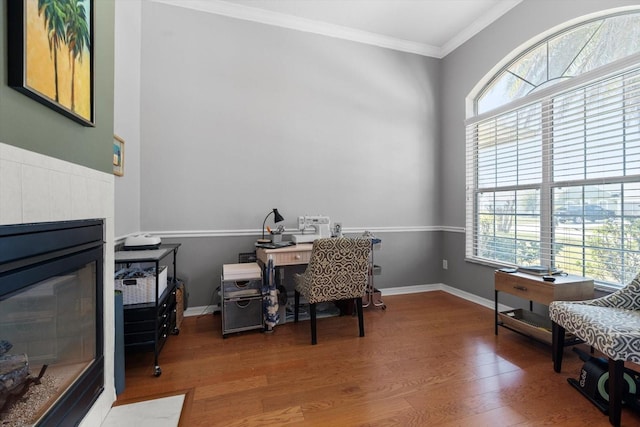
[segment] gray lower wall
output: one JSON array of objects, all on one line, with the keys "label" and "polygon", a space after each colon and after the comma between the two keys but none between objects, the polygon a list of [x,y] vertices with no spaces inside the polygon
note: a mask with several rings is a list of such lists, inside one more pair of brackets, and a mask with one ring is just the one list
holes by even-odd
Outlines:
[{"label": "gray lower wall", "polygon": [[[251,252],[254,250],[255,237],[207,237],[165,238],[162,242],[181,243],[177,256],[177,276],[185,281],[189,294],[189,307],[203,307],[219,304],[219,298],[216,290],[219,285],[223,264],[238,263],[238,253]],[[440,283],[441,275],[441,261],[439,257],[428,255],[440,253],[442,232],[378,233],[377,235],[383,242],[374,250],[374,263],[382,268],[381,274],[374,276],[375,288],[382,289],[394,287]],[[285,267],[283,282],[288,291],[293,292],[293,274],[302,272],[305,266]]]},{"label": "gray lower wall", "polygon": [[[526,0],[443,59],[442,80],[442,164],[440,179],[442,216],[447,226],[465,227],[465,99],[479,82],[504,58],[520,50],[527,41],[566,23],[592,13],[638,4],[633,1],[605,0],[595,1],[591,0],[575,1],[571,0],[539,1]],[[493,268],[465,261],[465,233],[445,232],[443,238],[443,258],[449,259],[449,269],[443,274],[443,280],[446,284],[486,298],[493,299]],[[512,302],[507,298],[505,304]]]}]

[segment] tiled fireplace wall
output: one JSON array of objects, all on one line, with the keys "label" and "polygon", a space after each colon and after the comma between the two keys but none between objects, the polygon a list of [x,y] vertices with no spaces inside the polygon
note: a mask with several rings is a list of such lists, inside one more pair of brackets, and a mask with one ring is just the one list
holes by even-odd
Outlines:
[{"label": "tiled fireplace wall", "polygon": [[105,336],[104,354],[105,358],[105,390],[83,421],[82,426],[93,426],[100,425],[115,399],[113,367],[114,342],[113,289],[113,268],[107,266],[113,266],[114,228],[114,176],[112,175],[8,145],[0,142],[0,225],[40,222],[100,218],[105,218],[104,318]]}]

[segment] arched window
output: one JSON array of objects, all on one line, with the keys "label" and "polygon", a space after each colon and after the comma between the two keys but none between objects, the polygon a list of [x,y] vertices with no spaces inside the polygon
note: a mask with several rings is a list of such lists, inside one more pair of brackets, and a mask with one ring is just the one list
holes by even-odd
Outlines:
[{"label": "arched window", "polygon": [[640,10],[588,21],[555,34],[524,51],[494,76],[475,98],[476,116],[467,121],[467,259],[498,265],[539,265],[593,278],[602,283],[617,285],[626,283],[640,271]]},{"label": "arched window", "polygon": [[618,60],[640,52],[640,13],[611,16],[595,20],[567,29],[544,40],[521,54],[493,78],[476,99],[476,111],[480,114],[515,100],[525,97],[531,93],[541,89],[597,69]]}]

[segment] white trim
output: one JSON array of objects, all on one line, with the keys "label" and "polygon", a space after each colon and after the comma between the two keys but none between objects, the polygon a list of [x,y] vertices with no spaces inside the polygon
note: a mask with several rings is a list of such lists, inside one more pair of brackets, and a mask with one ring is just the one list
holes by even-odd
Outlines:
[{"label": "white trim", "polygon": [[[437,284],[408,286],[380,289],[382,296],[393,295],[402,295],[422,292],[439,291],[443,291],[458,297],[494,310],[495,308],[495,302],[478,296],[474,294],[440,283],[435,283]],[[499,311],[511,310],[512,308],[499,303]]]},{"label": "white trim", "polygon": [[433,284],[429,285],[423,284],[424,285],[403,286],[399,287],[387,288],[379,289],[383,296],[396,295],[401,295],[417,293],[434,291],[441,290],[441,284]]},{"label": "white trim", "polygon": [[466,228],[464,227],[443,226],[441,226],[439,231],[442,231],[456,233],[463,233],[463,235],[466,231]]},{"label": "white trim", "polygon": [[522,1],[523,0],[505,0],[497,5],[447,42],[441,47],[392,37],[310,19],[233,3],[219,0],[149,0],[151,1],[239,19],[331,37],[429,57],[442,58],[454,50]]},{"label": "white trim", "polygon": [[[380,289],[382,296],[397,295],[402,295],[425,292],[438,291],[443,291],[455,296],[477,304],[493,310],[495,309],[495,302],[478,296],[474,294],[440,283],[426,285],[428,284],[409,286],[405,286],[390,288],[386,288]],[[203,307],[196,307],[188,308],[184,313],[184,317],[199,316],[219,311],[220,309],[218,305],[211,305]],[[514,308],[499,303],[498,311],[505,311],[511,310]]]},{"label": "white trim", "polygon": [[[262,230],[256,229],[222,229],[220,230],[187,230],[165,231],[142,231],[120,236],[115,239],[116,243],[123,241],[127,237],[139,234],[147,234],[164,238],[185,238],[208,237],[230,237],[257,236],[261,235]],[[392,233],[415,232],[435,232],[439,231],[464,232],[464,228],[458,227],[434,226],[390,226],[388,227],[351,227],[342,229],[344,234],[361,234],[367,231],[374,233]],[[299,229],[287,229],[283,234],[294,234],[299,233]]]},{"label": "white trim", "polygon": [[188,309],[183,312],[184,317],[189,317],[200,316],[214,313],[220,311],[220,307],[216,304],[217,305],[212,305],[186,308]]},{"label": "white trim", "polygon": [[[603,10],[571,19],[545,31],[531,38],[514,49],[501,60],[479,80],[472,90],[470,91],[465,99],[465,106],[466,124],[478,117],[475,110],[475,101],[481,92],[501,71],[507,67],[520,56],[540,45],[544,40],[564,32],[568,31],[573,27],[578,27],[587,23],[587,22],[626,12],[640,11],[640,9],[637,5],[633,5]],[[514,109],[518,107],[516,100],[509,104],[504,104],[510,109]],[[563,84],[571,86],[576,77],[570,79],[566,82],[555,85],[553,87]],[[502,108],[498,107],[491,113],[498,114]],[[533,98],[525,97],[530,100],[534,100]],[[549,91],[554,92],[550,86]],[[592,76],[593,79],[598,76]]]},{"label": "white trim", "polygon": [[600,79],[622,74],[638,67],[640,63],[640,54],[636,53],[575,77],[573,77],[568,80],[551,86],[493,109],[465,120],[465,127],[482,121],[520,108],[566,92]]},{"label": "white trim", "polygon": [[232,3],[219,0],[151,0],[151,1],[220,15],[299,31],[317,34],[381,47],[431,57],[441,58],[442,48],[425,44],[391,37],[328,23],[290,15]]},{"label": "white trim", "polygon": [[521,0],[506,0],[497,4],[485,14],[477,19],[471,24],[444,44],[440,49],[440,54],[439,58],[443,58],[480,32],[517,5],[523,1]]}]

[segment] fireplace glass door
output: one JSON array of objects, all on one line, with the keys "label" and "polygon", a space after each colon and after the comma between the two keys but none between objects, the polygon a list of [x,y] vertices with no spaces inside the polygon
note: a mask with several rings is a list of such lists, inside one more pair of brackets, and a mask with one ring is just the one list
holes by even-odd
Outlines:
[{"label": "fireplace glass door", "polygon": [[[89,244],[69,249],[56,250],[47,255],[38,255],[6,264],[4,273],[0,272],[0,426],[55,425],[62,421],[78,422],[67,418],[69,413],[76,413],[75,417],[83,415],[88,408],[76,409],[77,397],[83,395],[92,402],[103,388],[102,325],[102,299],[101,294],[103,247]],[[9,271],[7,265],[14,266]]]}]

